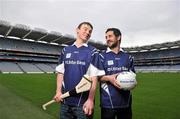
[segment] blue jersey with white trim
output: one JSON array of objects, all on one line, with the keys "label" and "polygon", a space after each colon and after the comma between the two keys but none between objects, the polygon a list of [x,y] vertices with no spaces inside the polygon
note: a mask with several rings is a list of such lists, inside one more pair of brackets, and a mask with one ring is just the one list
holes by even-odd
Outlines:
[{"label": "blue jersey with white trim", "polygon": [[[97,50],[93,47],[89,45],[84,45],[78,48],[77,49],[76,45],[72,45],[72,46],[65,47],[62,51],[61,56],[60,54],[59,64],[56,68],[56,71],[64,74],[63,91],[63,93],[71,90],[79,83],[85,73],[86,75],[88,71],[89,76],[94,76],[103,75],[102,65],[98,65],[101,64],[97,62],[100,62],[99,58],[99,54]],[[89,92],[84,92],[64,99],[64,103],[69,105],[76,106],[82,106],[87,99],[89,94]],[[57,68],[60,67],[59,69]]]},{"label": "blue jersey with white trim", "polygon": [[[124,108],[129,106],[131,102],[131,95],[130,91],[121,90],[112,85],[110,82],[102,82],[100,83],[101,87],[100,90],[101,98],[101,102],[100,106],[104,108]],[[103,52],[102,52],[100,56],[101,56],[101,59],[105,73],[105,75],[110,75],[122,72],[123,71],[131,71],[135,72],[133,62],[133,58],[125,52],[121,51],[117,54],[113,53],[115,52],[109,51],[108,50]]]}]

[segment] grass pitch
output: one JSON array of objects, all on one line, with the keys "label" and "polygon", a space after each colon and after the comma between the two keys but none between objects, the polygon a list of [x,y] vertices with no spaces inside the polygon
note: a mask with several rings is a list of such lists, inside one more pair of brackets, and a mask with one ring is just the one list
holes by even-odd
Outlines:
[{"label": "grass pitch", "polygon": [[[59,116],[59,104],[53,104],[48,107],[47,111],[42,110],[41,105],[46,102],[52,99],[55,93],[56,83],[56,78],[55,74],[0,74],[0,119],[26,119],[24,118],[31,119],[57,119]],[[179,108],[180,110],[180,73],[138,73],[137,78],[138,82],[138,86],[133,91],[133,119],[179,119],[180,117]],[[100,119],[99,96],[99,91],[97,88],[95,110],[94,119]]]}]

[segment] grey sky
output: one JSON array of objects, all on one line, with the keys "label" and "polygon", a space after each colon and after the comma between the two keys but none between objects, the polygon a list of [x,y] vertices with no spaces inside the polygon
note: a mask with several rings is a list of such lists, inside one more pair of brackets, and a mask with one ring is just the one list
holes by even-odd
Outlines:
[{"label": "grey sky", "polygon": [[76,36],[75,29],[78,24],[83,21],[89,21],[93,24],[94,28],[93,33],[91,38],[95,41],[101,42],[105,43],[104,32],[109,27],[116,27],[120,29],[123,35],[122,38],[122,45],[120,46],[126,47],[147,45],[150,44],[167,42],[171,41],[180,40],[180,0],[0,0],[0,19],[8,21],[13,24],[24,24],[29,26],[32,28],[36,27],[45,29],[49,31],[57,31],[63,34],[71,34]]}]

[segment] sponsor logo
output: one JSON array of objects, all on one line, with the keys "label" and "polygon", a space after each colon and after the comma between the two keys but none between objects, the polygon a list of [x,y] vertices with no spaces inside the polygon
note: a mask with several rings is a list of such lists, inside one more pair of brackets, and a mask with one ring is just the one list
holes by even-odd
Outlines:
[{"label": "sponsor logo", "polygon": [[109,60],[108,62],[107,60],[108,65],[113,65],[114,64],[113,60]]},{"label": "sponsor logo", "polygon": [[86,62],[85,62],[78,60],[76,61],[70,60],[66,61],[65,60],[65,64],[80,65],[86,65]]},{"label": "sponsor logo", "polygon": [[106,71],[121,71],[128,70],[128,68],[124,67],[111,67],[106,69],[108,70]]},{"label": "sponsor logo", "polygon": [[67,53],[66,56],[66,58],[70,58],[71,57],[71,53]]}]

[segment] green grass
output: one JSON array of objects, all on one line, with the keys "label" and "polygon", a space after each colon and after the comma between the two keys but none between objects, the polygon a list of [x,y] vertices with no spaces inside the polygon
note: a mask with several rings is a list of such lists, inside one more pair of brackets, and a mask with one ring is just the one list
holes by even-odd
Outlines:
[{"label": "green grass", "polygon": [[[59,104],[54,104],[48,107],[47,111],[43,111],[41,107],[42,104],[50,100],[54,96],[55,92],[56,85],[55,74],[0,74],[0,119],[26,119],[24,118],[33,119],[57,119],[59,114]],[[133,91],[133,119],[180,119],[180,114],[179,112],[180,108],[180,73],[140,73],[137,75],[138,85]],[[94,119],[100,119],[99,96],[99,92],[97,89],[96,97],[96,101]]]},{"label": "green grass", "polygon": [[37,107],[33,105],[30,101],[28,101],[16,95],[6,88],[1,85],[0,86],[0,115],[0,119],[56,119],[53,116],[46,113],[41,110]]},{"label": "green grass", "polygon": [[[50,106],[50,110],[44,111],[41,109],[41,105],[46,102],[50,100],[53,96],[55,92],[55,85],[56,87],[55,80],[55,75],[49,74],[0,74],[0,84],[9,89],[13,94],[18,96],[24,100],[28,101],[30,103],[36,107],[43,112],[51,114],[53,117],[54,115],[54,119],[58,117],[58,112],[57,114],[58,109],[58,105],[56,105],[54,104],[51,108]],[[23,110],[27,107],[24,107],[20,110]],[[2,119],[1,116],[0,114],[0,119]],[[34,115],[30,115],[33,117],[34,117]],[[15,97],[12,97],[13,101],[14,100],[13,98]],[[1,94],[0,92],[0,96],[1,98]],[[1,109],[0,107],[0,111],[1,113]],[[4,100],[6,100],[5,98]],[[37,119],[39,119],[38,117]],[[7,105],[8,107],[8,104]]]},{"label": "green grass", "polygon": [[138,74],[138,86],[133,92],[133,96],[134,100],[133,104],[134,118],[137,119],[180,119],[180,115],[179,111],[180,107],[180,73],[147,73],[143,74]]}]

